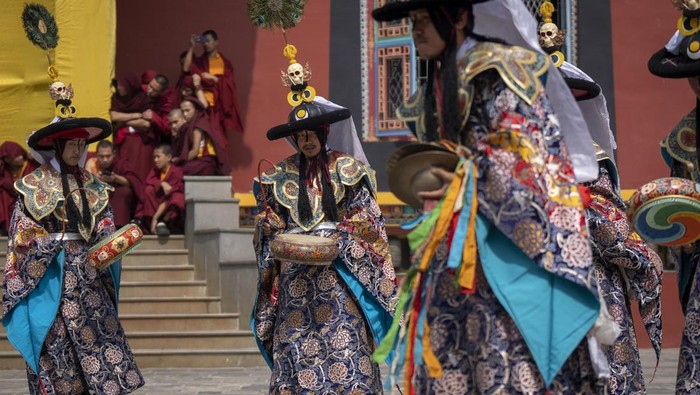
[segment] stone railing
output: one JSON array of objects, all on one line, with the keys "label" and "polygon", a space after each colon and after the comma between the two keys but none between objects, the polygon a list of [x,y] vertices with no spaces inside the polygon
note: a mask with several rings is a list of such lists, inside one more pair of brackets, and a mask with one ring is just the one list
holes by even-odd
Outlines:
[{"label": "stone railing", "polygon": [[222,296],[222,312],[240,313],[240,329],[250,329],[249,320],[255,298],[257,282],[257,266],[252,242],[253,238],[253,229],[240,229],[239,222],[239,199],[231,197],[231,176],[185,176],[186,202],[186,225],[185,230],[186,246],[189,251],[189,261],[195,268],[196,279],[207,281],[207,291],[209,296]]}]

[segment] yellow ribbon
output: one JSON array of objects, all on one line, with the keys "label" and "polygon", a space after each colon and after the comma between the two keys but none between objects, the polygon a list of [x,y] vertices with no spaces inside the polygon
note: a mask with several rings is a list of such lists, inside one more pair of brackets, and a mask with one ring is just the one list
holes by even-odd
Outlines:
[{"label": "yellow ribbon", "polygon": [[441,365],[438,359],[431,348],[429,334],[430,336],[430,327],[426,321],[424,335],[422,340],[423,348],[423,354],[424,362],[428,369],[428,373],[431,378],[440,378],[443,374],[443,370]]},{"label": "yellow ribbon", "polygon": [[419,267],[420,271],[425,272],[428,267],[437,247],[445,235],[449,227],[454,212],[454,208],[465,172],[464,166],[460,166],[456,172],[444,198],[441,212],[436,224],[435,229],[424,251]]},{"label": "yellow ribbon", "polygon": [[467,232],[467,237],[464,248],[463,253],[462,263],[460,267],[458,278],[458,282],[461,287],[469,290],[473,290],[474,284],[477,260],[476,224],[478,201],[477,190],[476,186],[477,170],[476,166],[472,163],[472,170],[475,184],[472,191],[469,222]]}]

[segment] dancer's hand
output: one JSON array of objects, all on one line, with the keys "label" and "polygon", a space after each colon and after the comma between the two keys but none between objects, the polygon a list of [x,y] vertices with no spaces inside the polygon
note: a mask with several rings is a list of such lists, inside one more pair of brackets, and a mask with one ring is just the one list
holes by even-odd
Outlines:
[{"label": "dancer's hand", "polygon": [[438,167],[433,167],[431,170],[432,174],[441,180],[443,184],[440,188],[435,190],[418,192],[418,196],[425,201],[431,200],[438,201],[444,196],[451,182],[454,177],[454,173]]}]

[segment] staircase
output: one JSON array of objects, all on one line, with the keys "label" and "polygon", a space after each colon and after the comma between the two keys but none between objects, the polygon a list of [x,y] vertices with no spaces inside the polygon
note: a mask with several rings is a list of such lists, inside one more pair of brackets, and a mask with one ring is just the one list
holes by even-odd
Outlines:
[{"label": "staircase", "polygon": [[[265,365],[247,323],[248,317],[243,317],[236,313],[223,313],[221,296],[212,296],[205,280],[196,280],[195,266],[190,264],[184,236],[170,236],[165,242],[154,236],[144,236],[141,246],[129,254],[123,261],[119,309],[119,315],[139,367],[144,368],[223,367],[260,366]],[[4,329],[0,324],[0,369],[24,369],[24,362],[8,341]],[[0,238],[0,260],[4,267],[7,238]]]}]

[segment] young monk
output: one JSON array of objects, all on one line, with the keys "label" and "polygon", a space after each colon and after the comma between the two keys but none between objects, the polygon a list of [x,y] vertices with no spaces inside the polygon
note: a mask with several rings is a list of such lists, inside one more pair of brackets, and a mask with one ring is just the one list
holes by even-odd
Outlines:
[{"label": "young monk", "polygon": [[183,174],[181,169],[171,164],[172,152],[170,145],[162,144],[154,148],[153,157],[154,166],[150,171],[145,181],[144,208],[144,217],[145,223],[150,223],[150,233],[163,237],[167,236],[173,231],[181,234],[184,227],[184,213],[185,207]]}]

